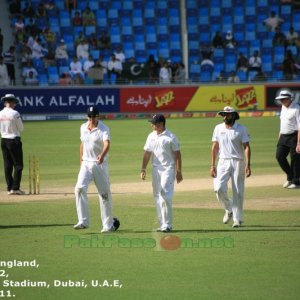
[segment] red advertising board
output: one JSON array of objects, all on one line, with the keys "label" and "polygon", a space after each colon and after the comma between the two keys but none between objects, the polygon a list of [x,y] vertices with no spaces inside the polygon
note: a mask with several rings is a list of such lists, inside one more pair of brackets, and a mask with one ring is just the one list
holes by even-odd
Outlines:
[{"label": "red advertising board", "polygon": [[145,87],[125,88],[121,89],[120,94],[120,112],[150,112],[167,111],[171,112],[184,111],[198,88],[196,87],[171,87]]}]

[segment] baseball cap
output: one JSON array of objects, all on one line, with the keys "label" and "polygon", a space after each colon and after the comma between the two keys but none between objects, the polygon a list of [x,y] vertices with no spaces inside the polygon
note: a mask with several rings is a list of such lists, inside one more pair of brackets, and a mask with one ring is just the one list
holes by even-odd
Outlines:
[{"label": "baseball cap", "polygon": [[97,116],[99,113],[98,109],[96,108],[98,107],[92,106],[88,108],[87,111],[87,115],[93,116]]},{"label": "baseball cap", "polygon": [[236,118],[237,121],[240,118],[238,112],[236,112],[234,108],[229,106],[225,106],[223,110],[218,112],[218,115],[223,116],[224,116],[228,113],[232,113],[235,114]]},{"label": "baseball cap", "polygon": [[160,123],[162,122],[165,123],[165,117],[161,114],[154,114],[150,120],[147,120],[153,124]]},{"label": "baseball cap", "polygon": [[288,98],[292,98],[293,96],[292,92],[290,90],[286,89],[282,89],[282,91],[281,89],[275,99],[276,100],[280,100]]},{"label": "baseball cap", "polygon": [[18,104],[20,100],[19,100],[18,96],[17,98],[14,94],[7,94],[1,98],[2,103],[3,102],[7,101],[8,102],[16,102],[14,103]]}]

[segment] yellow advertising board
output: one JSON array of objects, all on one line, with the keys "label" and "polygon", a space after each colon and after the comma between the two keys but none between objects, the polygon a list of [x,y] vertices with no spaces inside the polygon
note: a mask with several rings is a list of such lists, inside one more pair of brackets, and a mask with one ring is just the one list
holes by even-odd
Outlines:
[{"label": "yellow advertising board", "polygon": [[226,106],[231,106],[238,110],[263,110],[265,107],[265,94],[264,85],[253,85],[225,85],[219,86],[215,85],[211,86],[200,86],[190,101],[185,111],[218,111],[222,109]]}]

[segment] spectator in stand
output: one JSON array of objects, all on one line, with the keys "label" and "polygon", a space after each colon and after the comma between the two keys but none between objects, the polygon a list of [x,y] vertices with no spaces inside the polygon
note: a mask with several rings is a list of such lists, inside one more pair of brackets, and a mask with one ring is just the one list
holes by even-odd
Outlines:
[{"label": "spectator in stand", "polygon": [[3,45],[4,37],[2,33],[2,29],[0,27],[0,56],[2,54],[3,50]]},{"label": "spectator in stand", "polygon": [[102,32],[99,38],[99,46],[100,50],[110,49],[111,47],[111,41],[109,36],[108,36],[106,31],[102,31]]},{"label": "spectator in stand", "polygon": [[75,42],[74,40],[75,46],[76,49],[77,47],[80,43],[80,42],[86,38],[83,33],[82,31],[79,31],[77,36],[75,38]]},{"label": "spectator in stand", "polygon": [[215,34],[215,35],[212,41],[212,44],[214,48],[222,48],[220,49],[224,48],[224,43],[222,35],[220,31],[217,31]]},{"label": "spectator in stand", "polygon": [[89,55],[89,45],[86,39],[82,39],[78,46],[76,48],[76,55],[78,59],[88,59]]},{"label": "spectator in stand", "polygon": [[38,85],[39,82],[37,76],[33,71],[29,71],[26,77],[25,76],[24,84],[27,86],[33,86]]},{"label": "spectator in stand", "polygon": [[72,11],[72,10],[76,9],[76,0],[65,0],[65,5],[68,11]]},{"label": "spectator in stand", "polygon": [[202,67],[206,65],[207,66],[211,66],[211,68],[214,68],[214,63],[211,58],[207,56],[208,57],[204,57],[200,64],[201,66]]},{"label": "spectator in stand", "polygon": [[103,78],[105,78],[107,74],[108,64],[108,62],[104,59],[104,55],[101,54],[99,57],[99,60],[98,60],[102,68]]},{"label": "spectator in stand", "polygon": [[38,18],[46,18],[47,15],[46,10],[43,3],[40,3],[37,8],[36,11],[35,16]]},{"label": "spectator in stand", "polygon": [[65,43],[63,39],[61,39],[59,44],[57,46],[55,50],[55,58],[58,64],[61,65],[66,64],[67,61],[69,57],[67,49],[67,45]]},{"label": "spectator in stand", "polygon": [[280,28],[278,26],[275,30],[275,33],[273,37],[272,42],[273,46],[286,46],[286,36],[282,33]]},{"label": "spectator in stand", "polygon": [[25,25],[24,20],[22,16],[19,16],[17,20],[14,25],[14,28],[15,40],[17,44],[23,43],[25,38]]},{"label": "spectator in stand", "polygon": [[180,84],[185,83],[186,79],[186,74],[185,65],[183,63],[179,63],[176,70],[174,78],[175,83]]},{"label": "spectator in stand", "polygon": [[23,69],[26,65],[27,66],[28,61],[32,61],[32,53],[31,49],[26,45],[28,44],[23,44],[21,51],[21,66]]},{"label": "spectator in stand", "polygon": [[248,60],[244,55],[244,53],[240,52],[239,55],[239,57],[237,61],[236,71],[240,71],[247,72],[248,68]]},{"label": "spectator in stand", "polygon": [[228,48],[235,48],[236,44],[236,42],[233,36],[231,31],[229,30],[228,30],[225,37],[225,47]]},{"label": "spectator in stand", "polygon": [[3,55],[3,59],[5,64],[7,68],[8,74],[10,80],[10,84],[13,85],[17,84],[16,83],[15,70],[15,65],[14,67],[15,61],[15,50],[16,50],[15,46],[10,46],[8,50],[9,51],[4,52]]},{"label": "spectator in stand", "polygon": [[43,47],[41,41],[42,43],[41,38],[37,38],[34,42],[32,48],[32,57],[40,59],[44,57],[47,52],[48,54],[48,49]]},{"label": "spectator in stand", "polygon": [[99,49],[98,44],[98,40],[95,33],[92,33],[88,38],[89,50],[97,50]]},{"label": "spectator in stand", "polygon": [[73,27],[74,26],[82,26],[82,19],[79,11],[76,11],[72,20]]},{"label": "spectator in stand", "polygon": [[123,69],[122,64],[118,59],[117,61],[115,54],[112,54],[110,59],[108,62],[107,68],[108,72],[109,80],[110,78],[112,84],[114,80],[113,79],[115,76],[116,80],[117,84],[120,80],[122,72]]},{"label": "spectator in stand", "polygon": [[83,85],[84,83],[84,78],[82,78],[82,76],[78,73],[76,74],[75,75],[73,79],[73,84],[76,85]]},{"label": "spectator in stand", "polygon": [[261,71],[262,63],[262,61],[259,55],[259,53],[256,49],[253,54],[254,55],[249,58],[248,69],[248,71]]},{"label": "spectator in stand", "polygon": [[56,45],[56,33],[50,30],[50,28],[45,28],[43,32],[43,36],[45,41],[47,45],[48,52],[53,54],[53,56],[54,56]]},{"label": "spectator in stand", "polygon": [[157,62],[153,54],[150,54],[146,63],[146,65],[148,69],[149,75],[148,82],[149,84],[153,84],[158,83],[159,76],[158,75],[159,71],[159,67]]},{"label": "spectator in stand", "polygon": [[216,79],[216,82],[219,83],[227,83],[227,81],[226,74],[224,70],[222,70],[219,75]]},{"label": "spectator in stand", "polygon": [[91,67],[89,72],[88,73],[88,77],[92,79],[94,84],[102,84],[103,82],[103,72],[104,70],[102,66],[102,62],[99,58],[95,63],[94,66]]},{"label": "spectator in stand", "polygon": [[227,80],[228,83],[238,83],[240,82],[240,78],[237,76],[235,71],[231,71]]},{"label": "spectator in stand", "polygon": [[292,50],[288,50],[285,55],[284,62],[283,60],[282,66],[284,78],[284,80],[288,80],[287,81],[296,79],[297,77],[297,70],[295,64],[295,60],[291,51]]},{"label": "spectator in stand", "polygon": [[47,12],[48,11],[52,11],[56,10],[56,6],[55,5],[54,0],[45,0],[44,2],[44,6]]},{"label": "spectator in stand", "polygon": [[82,64],[78,59],[76,56],[74,56],[70,64],[70,74],[72,79],[74,80],[75,77],[78,73],[80,76],[84,81],[84,74]]},{"label": "spectator in stand", "polygon": [[[29,79],[35,78],[37,79],[38,75],[38,74],[37,70],[33,67],[32,61],[28,61],[26,65],[26,66],[23,67],[22,73],[21,75],[23,79],[23,81],[26,85],[26,78],[31,78]],[[31,80],[27,81],[29,82]],[[30,73],[32,74],[29,74]]]},{"label": "spectator in stand", "polygon": [[202,59],[205,58],[211,59],[213,55],[214,49],[212,47],[205,45],[201,45],[200,50],[200,54],[201,52]]},{"label": "spectator in stand", "polygon": [[288,33],[286,35],[286,42],[287,46],[295,46],[299,36],[298,35],[298,34],[295,30],[294,32],[294,28],[295,27],[291,26]]},{"label": "spectator in stand", "polygon": [[38,36],[41,32],[40,28],[37,25],[35,21],[35,19],[31,18],[30,17],[29,22],[26,26],[25,24],[25,34],[27,37],[30,36]]},{"label": "spectator in stand", "polygon": [[126,58],[124,53],[120,47],[118,47],[114,53],[117,61],[118,59],[122,64],[124,63]]},{"label": "spectator in stand", "polygon": [[91,10],[89,6],[87,6],[83,12],[82,15],[82,22],[83,26],[92,26],[96,25],[95,15],[93,11]]},{"label": "spectator in stand", "polygon": [[89,59],[85,61],[83,65],[83,70],[86,76],[87,76],[87,74],[90,68],[92,68],[95,64],[94,60],[93,59],[92,55],[89,55],[88,58]]},{"label": "spectator in stand", "polygon": [[167,85],[171,83],[172,76],[171,71],[168,66],[168,64],[166,61],[160,69],[159,74],[159,76],[160,84]]},{"label": "spectator in stand", "polygon": [[252,80],[252,82],[265,82],[267,81],[267,77],[261,69],[258,73],[257,71],[257,73]]},{"label": "spectator in stand", "polygon": [[33,8],[29,2],[27,2],[26,1],[25,6],[22,12],[23,17],[28,18],[34,18],[36,13],[35,12],[34,8]]},{"label": "spectator in stand", "polygon": [[13,17],[21,15],[21,0],[12,0],[11,2],[10,0],[9,9],[10,15]]},{"label": "spectator in stand", "polygon": [[271,13],[269,17],[263,21],[263,23],[267,28],[268,31],[272,31],[274,32],[276,28],[280,26],[280,25],[285,21],[277,16],[275,11],[271,11]]},{"label": "spectator in stand", "polygon": [[3,58],[4,57],[0,56],[0,87],[5,87],[9,86],[9,79],[7,67],[4,63]]},{"label": "spectator in stand", "polygon": [[71,85],[72,84],[72,80],[69,74],[67,73],[62,73],[59,79],[59,85],[63,85],[63,86],[67,85]]}]

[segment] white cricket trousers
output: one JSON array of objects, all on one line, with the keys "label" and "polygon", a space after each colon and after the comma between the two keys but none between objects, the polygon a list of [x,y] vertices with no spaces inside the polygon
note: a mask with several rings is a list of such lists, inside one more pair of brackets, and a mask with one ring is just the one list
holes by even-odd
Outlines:
[{"label": "white cricket trousers", "polygon": [[89,226],[90,222],[90,218],[88,200],[87,194],[88,188],[89,183],[93,180],[97,188],[99,196],[100,210],[102,225],[104,230],[109,230],[113,226],[112,203],[112,197],[110,188],[109,173],[108,166],[106,162],[99,164],[96,162],[92,162],[82,161],[77,181],[75,188],[76,208],[77,208],[78,222],[83,224]]},{"label": "white cricket trousers", "polygon": [[[226,210],[233,213],[233,221],[236,222],[243,221],[243,209],[244,195],[245,173],[245,163],[243,160],[235,159],[219,159],[217,170],[217,176],[214,180],[214,190],[216,194],[218,200]],[[231,178],[232,188],[232,200],[228,196],[228,182]]]},{"label": "white cricket trousers", "polygon": [[157,213],[159,224],[161,229],[172,228],[173,215],[172,212],[172,200],[174,192],[175,168],[153,167],[152,174],[152,183],[154,200]]}]

